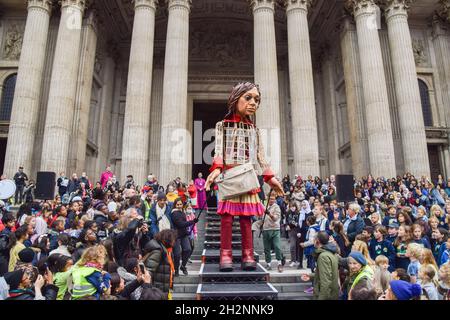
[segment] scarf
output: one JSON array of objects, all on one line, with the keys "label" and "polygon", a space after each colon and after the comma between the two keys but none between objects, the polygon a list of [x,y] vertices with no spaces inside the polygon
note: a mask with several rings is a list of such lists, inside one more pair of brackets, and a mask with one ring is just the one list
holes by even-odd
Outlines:
[{"label": "scarf", "polygon": [[175,270],[174,263],[172,258],[172,254],[173,248],[167,248],[167,257],[170,267],[171,272],[170,274],[170,278],[169,287],[172,288],[173,286],[173,277]]},{"label": "scarf", "polygon": [[160,231],[168,229],[171,229],[170,221],[165,213],[166,209],[166,205],[162,208],[161,209],[159,205],[156,205],[156,211],[157,219],[161,218],[158,223],[159,232]]},{"label": "scarf", "polygon": [[303,221],[305,221],[306,217],[311,211],[308,201],[304,200],[303,202],[302,200],[302,205],[307,204],[307,208],[305,209],[303,209],[303,205],[300,211],[298,223],[298,224],[301,229],[303,225]]}]

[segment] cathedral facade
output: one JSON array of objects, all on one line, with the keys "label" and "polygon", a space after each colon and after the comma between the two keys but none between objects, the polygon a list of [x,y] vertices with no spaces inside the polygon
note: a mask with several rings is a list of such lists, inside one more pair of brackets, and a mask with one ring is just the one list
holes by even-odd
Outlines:
[{"label": "cathedral facade", "polygon": [[278,175],[291,174],[326,176],[332,174],[347,174],[392,177],[408,171],[418,176],[450,175],[450,0],[128,0],[0,0],[0,169],[10,178],[21,164],[32,177],[39,171],[86,173],[95,181],[108,163],[122,182],[129,173],[141,184],[151,172],[164,184],[178,176],[186,181],[201,172],[206,175],[214,147],[214,124],[225,116],[229,91],[236,82],[251,81],[261,86],[262,102],[256,116],[256,124],[261,130],[267,158]]}]

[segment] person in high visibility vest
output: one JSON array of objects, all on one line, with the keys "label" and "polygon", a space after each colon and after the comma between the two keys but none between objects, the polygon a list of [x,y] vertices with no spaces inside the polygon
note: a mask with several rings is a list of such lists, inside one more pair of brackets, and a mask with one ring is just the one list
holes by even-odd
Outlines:
[{"label": "person in high visibility vest", "polygon": [[153,190],[149,188],[145,194],[145,198],[141,200],[141,211],[143,214],[145,222],[146,220],[147,222],[150,218],[150,211],[153,204],[152,197],[153,199]]},{"label": "person in high visibility vest", "polygon": [[111,276],[105,271],[102,270],[105,263],[106,253],[107,255],[106,248],[102,245],[97,245],[92,247],[87,248],[79,261],[72,270],[72,281],[73,285],[72,296],[72,300],[78,300],[90,296],[95,296],[98,300],[102,294],[107,294],[110,290],[110,282]]},{"label": "person in high visibility vest", "polygon": [[374,272],[372,268],[368,263],[366,259],[362,253],[358,251],[353,251],[349,254],[348,261],[348,266],[350,273],[344,284],[344,286],[347,296],[350,292],[357,283],[363,279],[365,279],[370,282],[373,282]]}]

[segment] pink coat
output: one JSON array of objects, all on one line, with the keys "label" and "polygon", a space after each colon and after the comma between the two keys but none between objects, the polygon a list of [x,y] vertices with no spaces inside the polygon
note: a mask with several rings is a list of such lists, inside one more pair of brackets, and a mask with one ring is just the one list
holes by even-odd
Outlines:
[{"label": "pink coat", "polygon": [[102,186],[102,188],[105,188],[107,182],[109,178],[111,178],[114,174],[112,172],[104,171],[101,175],[100,182]]}]

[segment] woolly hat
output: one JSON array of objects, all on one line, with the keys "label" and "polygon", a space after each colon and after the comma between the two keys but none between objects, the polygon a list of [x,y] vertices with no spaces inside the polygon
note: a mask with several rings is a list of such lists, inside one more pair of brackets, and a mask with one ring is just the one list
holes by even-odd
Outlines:
[{"label": "woolly hat", "polygon": [[11,291],[17,289],[21,282],[23,277],[24,271],[23,269],[20,269],[18,270],[4,274],[4,278],[7,284],[9,285]]},{"label": "woolly hat", "polygon": [[33,259],[34,259],[35,253],[31,248],[25,248],[18,253],[18,256],[21,262],[26,263],[32,263]]},{"label": "woolly hat", "polygon": [[420,296],[422,292],[422,289],[420,285],[415,283],[413,284],[410,283],[402,280],[395,280],[390,282],[390,287],[392,291],[398,300],[409,300],[413,298],[414,297]]},{"label": "woolly hat", "polygon": [[157,197],[157,201],[164,200],[168,199],[167,198],[165,193],[160,191],[159,193],[158,191]]},{"label": "woolly hat", "polygon": [[360,264],[363,266],[365,266],[367,265],[367,261],[363,254],[360,252],[356,251],[352,251],[349,255],[349,257],[353,258],[355,260]]}]

